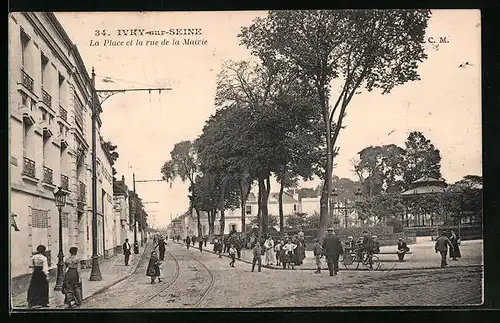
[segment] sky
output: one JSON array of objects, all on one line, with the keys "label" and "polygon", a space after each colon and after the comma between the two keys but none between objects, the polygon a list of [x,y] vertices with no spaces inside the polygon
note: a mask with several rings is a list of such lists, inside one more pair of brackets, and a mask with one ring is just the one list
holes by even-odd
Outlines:
[{"label": "sky", "polygon": [[[132,173],[136,174],[136,180],[161,179],[161,167],[170,157],[170,152],[177,142],[196,139],[201,133],[205,122],[215,111],[214,101],[217,74],[226,60],[251,60],[250,52],[239,44],[238,34],[242,26],[248,26],[255,17],[267,15],[262,11],[221,12],[173,12],[55,13],[58,19],[79,50],[88,71],[95,67],[97,89],[171,88],[160,93],[156,91],[129,92],[113,95],[102,104],[102,136],[116,144],[120,155],[116,163],[117,177],[125,176],[127,183],[132,190]],[[427,59],[418,68],[421,80],[405,84],[384,95],[376,90],[355,95],[350,103],[337,144],[340,148],[334,171],[336,176],[356,179],[350,161],[365,147],[372,145],[396,144],[402,147],[410,131],[421,131],[441,152],[442,175],[450,184],[469,174],[482,175],[481,106],[481,31],[479,10],[433,10],[425,38],[432,37],[438,43],[440,37],[446,37],[448,43],[439,44],[426,42]],[[177,180],[172,186],[162,182],[136,183],[136,190],[145,202],[160,202],[145,204],[155,228],[166,226],[174,218],[188,209],[188,184]],[[117,29],[169,30],[188,28],[201,30],[201,35],[189,37],[206,41],[205,45],[181,45],[185,36],[117,36]],[[104,46],[103,39],[118,41],[133,41],[133,46]],[[181,41],[180,45],[161,45],[162,40],[175,39]],[[303,187],[315,187],[320,181],[303,182]],[[95,30],[105,30],[110,36],[95,36]],[[147,45],[145,40],[160,41],[158,46]],[[145,41],[141,47],[135,44],[136,38]],[[272,191],[278,191],[277,182],[272,182]],[[338,89],[334,83],[331,93],[337,93]],[[91,40],[94,44],[100,39],[100,46],[91,46]],[[458,67],[465,62],[470,64],[465,68]]]}]

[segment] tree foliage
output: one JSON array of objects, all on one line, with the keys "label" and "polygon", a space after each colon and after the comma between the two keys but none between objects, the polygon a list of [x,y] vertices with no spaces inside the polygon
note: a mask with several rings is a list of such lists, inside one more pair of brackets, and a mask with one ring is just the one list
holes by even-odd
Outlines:
[{"label": "tree foliage", "polygon": [[[266,17],[255,19],[250,26],[243,28],[239,36],[242,43],[261,59],[263,65],[271,68],[285,65],[288,70],[297,72],[303,86],[317,96],[319,107],[318,112],[322,119],[324,132],[326,159],[323,166],[325,187],[322,198],[320,237],[323,237],[328,218],[328,201],[331,188],[331,178],[335,144],[345,116],[346,109],[358,88],[363,87],[370,91],[378,87],[383,93],[389,93],[395,86],[420,79],[417,71],[418,63],[426,58],[424,51],[424,36],[430,14],[428,10],[369,10],[364,11],[348,10],[305,10],[297,11],[285,10],[283,11],[270,11]],[[332,95],[331,86],[334,80],[340,81],[340,90],[330,106],[330,100]]]},{"label": "tree foliage", "polygon": [[117,145],[113,144],[110,140],[105,141],[101,140],[101,145],[105,153],[106,154],[110,157],[111,161],[112,170],[113,182],[117,181],[116,180],[115,176],[117,173],[115,166],[114,166],[116,162],[119,157],[119,153],[117,151]]},{"label": "tree foliage", "polygon": [[424,177],[429,177],[437,179],[441,179],[441,158],[439,150],[432,144],[430,140],[425,137],[422,132],[416,131],[412,131],[409,135],[405,144],[406,148],[405,150],[404,167],[405,167],[404,178],[405,188],[408,189],[413,182]]}]

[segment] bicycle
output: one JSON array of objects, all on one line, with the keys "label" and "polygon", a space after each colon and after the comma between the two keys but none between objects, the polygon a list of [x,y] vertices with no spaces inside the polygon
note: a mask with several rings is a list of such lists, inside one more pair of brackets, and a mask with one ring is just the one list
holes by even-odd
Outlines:
[{"label": "bicycle", "polygon": [[[344,265],[346,269],[352,268],[359,269],[360,263],[363,267],[367,267],[368,270],[376,270],[380,268],[380,261],[377,255],[371,254],[369,257],[366,251],[361,251],[358,249],[354,249],[352,250],[346,250],[341,256],[340,262]],[[370,268],[370,259],[372,265]]]}]

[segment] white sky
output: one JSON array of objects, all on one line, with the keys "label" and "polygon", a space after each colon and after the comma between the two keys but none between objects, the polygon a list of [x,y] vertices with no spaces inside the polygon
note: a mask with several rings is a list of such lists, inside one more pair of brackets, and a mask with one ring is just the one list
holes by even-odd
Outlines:
[{"label": "white sky", "polygon": [[[113,96],[103,103],[102,135],[117,144],[120,156],[117,162],[118,179],[123,174],[132,190],[132,173],[135,172],[137,180],[161,178],[160,168],[169,157],[175,143],[196,138],[201,132],[205,121],[215,111],[214,104],[216,77],[224,60],[249,60],[250,54],[239,42],[237,35],[242,27],[250,24],[253,18],[266,12],[240,12],[56,13],[58,18],[72,40],[77,45],[88,70],[95,66],[97,89],[171,87],[172,91],[156,92],[131,92]],[[481,73],[480,12],[476,10],[433,10],[427,33],[436,39],[446,36],[450,43],[440,45],[438,51],[428,42],[428,58],[419,68],[421,81],[408,83],[395,89],[388,95],[382,95],[377,91],[356,95],[348,108],[344,123],[347,127],[341,133],[337,142],[340,148],[335,175],[355,179],[349,162],[363,147],[393,143],[403,147],[409,131],[420,130],[441,152],[443,177],[449,182],[454,182],[469,174],[482,175],[481,106]],[[143,28],[150,30],[167,30],[171,28],[200,28],[208,44],[204,46],[115,47],[89,46],[90,41],[100,39],[94,36],[94,29],[105,30],[116,35],[118,29],[130,29]],[[160,201],[146,206],[158,227],[170,223],[170,214],[174,217],[188,209],[187,184],[176,182],[171,189],[167,183],[136,183],[136,190],[145,201]],[[172,36],[147,36],[140,39],[161,40]],[[103,77],[112,77],[116,83],[102,83]],[[466,61],[474,65],[467,68],[457,67]],[[317,185],[316,181],[303,184],[309,187]],[[114,35],[108,39],[120,39]],[[122,37],[125,41],[134,38]],[[181,42],[184,37],[176,36]],[[277,191],[277,183],[272,190]]]}]

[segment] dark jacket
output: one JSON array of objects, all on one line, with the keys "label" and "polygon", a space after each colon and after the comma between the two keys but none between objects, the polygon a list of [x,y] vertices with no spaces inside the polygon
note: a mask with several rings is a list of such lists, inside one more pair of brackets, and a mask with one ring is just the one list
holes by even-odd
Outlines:
[{"label": "dark jacket", "polygon": [[438,251],[447,251],[449,246],[450,249],[453,249],[453,247],[449,239],[445,236],[441,236],[437,238],[435,246],[435,250]]},{"label": "dark jacket", "polygon": [[411,249],[409,249],[406,242],[404,241],[399,241],[397,247],[399,252],[400,251],[407,252]]},{"label": "dark jacket", "polygon": [[372,251],[374,246],[373,239],[371,236],[367,235],[363,237],[363,250],[368,251]]},{"label": "dark jacket", "polygon": [[322,246],[323,250],[323,254],[326,256],[332,256],[339,255],[343,253],[343,247],[341,242],[339,238],[334,234],[329,234],[324,238]]},{"label": "dark jacket", "polygon": [[313,247],[313,252],[314,256],[321,256],[323,253],[322,246],[318,243],[320,242],[316,243],[315,243]]},{"label": "dark jacket", "polygon": [[123,254],[126,255],[128,254],[129,255],[131,254],[131,250],[132,246],[129,242],[127,247],[127,242],[125,242],[125,244],[124,242],[122,246],[123,252]]}]

